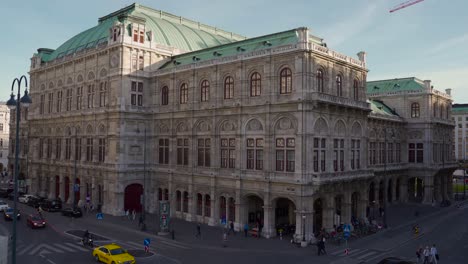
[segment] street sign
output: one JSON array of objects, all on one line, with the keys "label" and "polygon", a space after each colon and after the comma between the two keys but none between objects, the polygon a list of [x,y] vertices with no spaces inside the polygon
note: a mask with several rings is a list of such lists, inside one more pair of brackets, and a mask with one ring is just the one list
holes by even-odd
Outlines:
[{"label": "street sign", "polygon": [[221,220],[221,224],[224,225],[226,225],[226,219],[224,216]]},{"label": "street sign", "polygon": [[144,241],[144,245],[145,247],[150,245],[151,241],[150,238],[145,238]]},{"label": "street sign", "polygon": [[348,239],[350,236],[350,230],[351,232],[349,224],[344,224],[343,229],[343,235],[344,239]]},{"label": "street sign", "polygon": [[74,187],[74,192],[78,192],[80,187],[79,184],[75,184]]},{"label": "street sign", "polygon": [[102,213],[98,213],[97,212],[96,217],[98,220],[102,220],[103,218],[103,214]]}]

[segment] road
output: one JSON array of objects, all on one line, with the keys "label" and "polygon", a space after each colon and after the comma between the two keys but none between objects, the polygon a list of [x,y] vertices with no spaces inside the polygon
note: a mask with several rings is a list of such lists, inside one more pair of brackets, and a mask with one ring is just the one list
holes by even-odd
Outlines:
[{"label": "road", "polygon": [[[441,259],[445,263],[457,264],[467,262],[463,260],[468,258],[468,228],[465,223],[468,216],[468,206],[445,208],[435,216],[417,219],[421,229],[421,234],[415,237],[408,226],[395,227],[387,231],[363,239],[351,241],[349,245],[351,255],[345,256],[344,251],[344,246],[327,245],[328,255],[316,257],[316,247],[312,246],[304,249],[295,247],[286,241],[244,238],[236,235],[235,240],[228,241],[228,247],[223,247],[215,241],[211,241],[207,234],[205,240],[185,242],[175,241],[168,238],[144,233],[134,229],[123,227],[111,222],[85,219],[74,219],[64,217],[57,213],[44,213],[49,225],[44,229],[31,230],[25,223],[26,214],[35,212],[34,208],[19,204],[23,217],[18,224],[17,235],[17,263],[59,264],[92,263],[91,249],[85,248],[79,242],[81,234],[84,229],[88,229],[98,237],[96,244],[116,243],[124,247],[137,256],[137,263],[166,263],[170,264],[191,263],[240,263],[244,264],[255,263],[331,263],[335,264],[368,263],[375,263],[387,256],[400,256],[411,260],[415,260],[415,251],[418,246],[437,244]],[[151,239],[151,256],[145,255],[143,251],[143,241],[146,237]],[[11,230],[12,223],[0,219],[0,224]],[[248,247],[241,247],[239,243],[245,243],[253,245]],[[265,243],[270,243],[271,247],[264,247]],[[415,216],[408,216],[408,220],[412,220]]]}]

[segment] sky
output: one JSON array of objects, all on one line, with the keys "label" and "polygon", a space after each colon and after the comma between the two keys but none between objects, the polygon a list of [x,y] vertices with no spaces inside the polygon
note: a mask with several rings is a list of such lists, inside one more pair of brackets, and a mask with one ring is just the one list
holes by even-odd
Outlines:
[{"label": "sky", "polygon": [[[368,81],[374,80],[413,77],[431,80],[435,89],[442,91],[451,87],[454,103],[468,103],[468,82],[464,82],[464,77],[468,76],[468,17],[465,12],[468,8],[468,0],[427,0],[392,13],[388,11],[406,0],[275,0],[149,0],[140,0],[140,4],[164,11],[249,37],[260,36],[299,27],[308,27],[311,34],[324,39],[330,49],[357,58],[356,54],[360,51],[367,52]],[[2,61],[0,65],[0,100],[8,101],[13,79],[27,73],[30,65],[30,59],[39,47],[55,49],[67,40],[77,34],[96,25],[99,18],[135,2],[128,0],[82,0],[78,1],[64,0],[14,0],[2,5],[3,29],[0,39],[0,57]]]}]

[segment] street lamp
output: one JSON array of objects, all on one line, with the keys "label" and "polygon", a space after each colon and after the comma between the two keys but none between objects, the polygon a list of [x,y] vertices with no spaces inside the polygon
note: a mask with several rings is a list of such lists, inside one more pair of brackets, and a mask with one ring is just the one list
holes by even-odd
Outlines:
[{"label": "street lamp", "polygon": [[[11,92],[11,98],[7,101],[6,105],[11,111],[16,109],[16,113],[15,150],[15,158],[14,181],[13,183],[14,187],[14,209],[12,239],[12,264],[16,264],[16,231],[17,219],[16,215],[17,209],[18,183],[18,177],[19,163],[18,165],[20,148],[19,139],[19,129],[20,119],[21,105],[27,109],[32,102],[32,101],[28,94],[27,87],[27,77],[23,75],[19,79],[15,78],[12,84]],[[25,84],[24,96],[20,98],[21,83],[24,78]],[[17,94],[17,100],[15,100],[14,89],[15,83],[19,84],[18,85]]]},{"label": "street lamp", "polygon": [[[141,197],[142,213],[142,220],[143,220],[141,229],[144,231],[144,230],[146,230],[145,218],[146,220],[145,213],[145,202],[146,182],[146,126],[145,124],[144,131],[144,151],[143,156],[144,160],[143,167],[144,172],[143,177],[143,192]],[[140,133],[140,131],[137,127],[137,133]]]}]

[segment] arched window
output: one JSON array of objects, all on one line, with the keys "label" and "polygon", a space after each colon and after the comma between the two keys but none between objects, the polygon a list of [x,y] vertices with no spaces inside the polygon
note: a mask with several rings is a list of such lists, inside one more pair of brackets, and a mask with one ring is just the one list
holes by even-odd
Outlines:
[{"label": "arched window", "polygon": [[180,104],[186,104],[188,101],[188,87],[186,83],[183,83],[180,88]]},{"label": "arched window", "polygon": [[359,100],[359,81],[356,79],[354,79],[353,86],[354,100]]},{"label": "arched window", "polygon": [[411,106],[411,116],[412,118],[416,118],[420,117],[420,108],[419,103],[412,103]]},{"label": "arched window", "polygon": [[232,99],[234,96],[234,79],[230,76],[229,76],[225,78],[224,85],[224,99]]},{"label": "arched window", "polygon": [[440,111],[439,115],[440,113],[440,118],[443,118],[444,114],[444,106],[442,102],[440,105]]},{"label": "arched window", "polygon": [[252,74],[250,80],[250,86],[251,96],[260,96],[261,94],[261,75],[257,72],[256,72]]},{"label": "arched window", "polygon": [[317,86],[318,92],[324,92],[324,76],[323,71],[322,69],[318,69],[316,74]]},{"label": "arched window", "polygon": [[161,104],[164,105],[168,105],[168,101],[169,91],[167,86],[165,86],[162,88],[161,95]]},{"label": "arched window", "polygon": [[290,69],[289,68],[285,68],[281,70],[280,75],[280,94],[288,94],[292,92],[292,74]]},{"label": "arched window", "polygon": [[437,117],[437,111],[438,105],[436,101],[433,106],[433,117]]},{"label": "arched window", "polygon": [[336,76],[336,88],[337,96],[343,96],[342,87],[342,77],[340,74]]},{"label": "arched window", "polygon": [[203,80],[201,84],[201,101],[204,102],[208,101],[209,99],[209,89],[210,85],[208,81],[207,80]]}]

